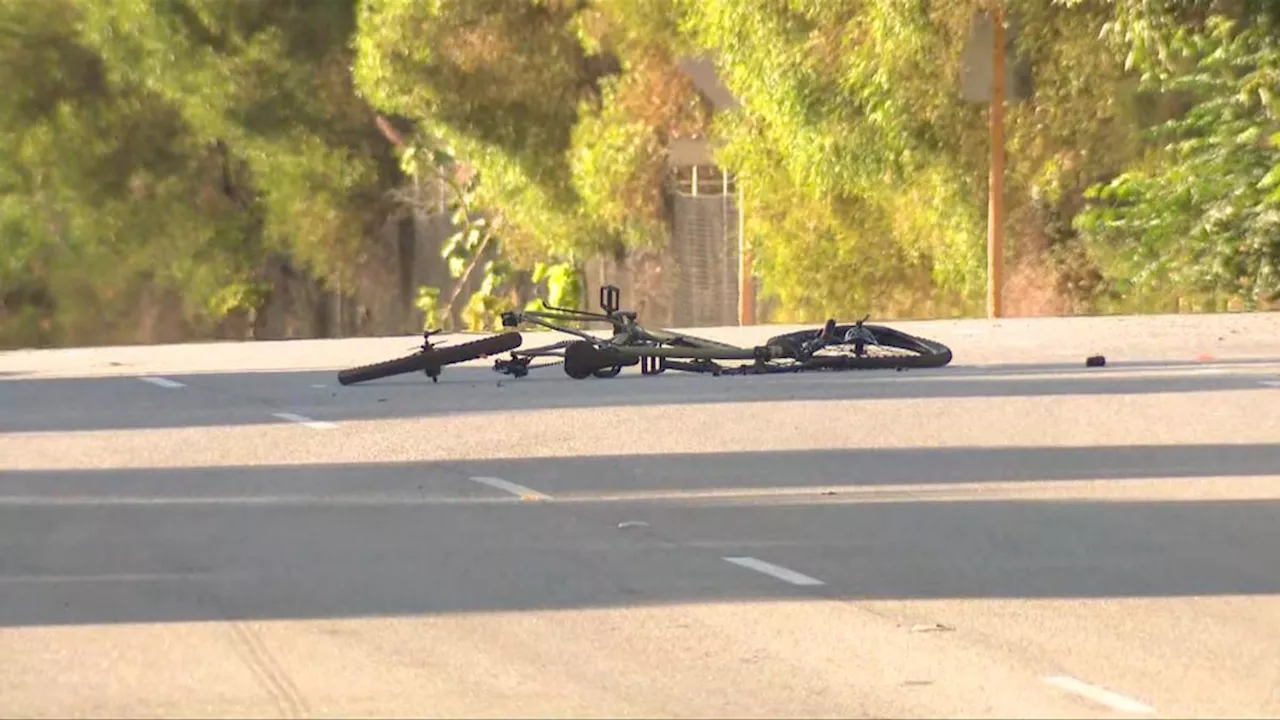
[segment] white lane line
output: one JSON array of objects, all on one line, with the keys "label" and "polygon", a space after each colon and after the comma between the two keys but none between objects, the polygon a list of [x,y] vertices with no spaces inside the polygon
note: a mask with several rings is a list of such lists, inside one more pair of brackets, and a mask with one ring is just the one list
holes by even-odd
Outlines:
[{"label": "white lane line", "polygon": [[531,501],[544,501],[553,499],[548,495],[522,485],[499,478],[493,477],[470,477],[469,480],[482,484],[507,492],[518,497],[522,500]]},{"label": "white lane line", "polygon": [[1051,676],[1043,678],[1044,681],[1066,691],[1091,700],[1117,711],[1135,714],[1153,714],[1157,711],[1153,707],[1134,699],[1094,685],[1089,684],[1069,676]]},{"label": "white lane line", "polygon": [[338,427],[333,423],[314,420],[305,416],[292,413],[273,413],[272,416],[302,425],[310,428],[319,430],[324,429],[332,429]]},{"label": "white lane line", "polygon": [[1280,381],[1262,381],[1261,384],[1265,386],[1272,387],[1276,387],[1280,388]]},{"label": "white lane line", "polygon": [[722,559],[734,564],[766,574],[788,583],[801,586],[818,586],[826,584],[820,580],[786,568],[751,557],[723,557]]},{"label": "white lane line", "polygon": [[1220,367],[1206,367],[1204,368],[1196,368],[1185,371],[1185,374],[1192,375],[1221,375],[1229,373],[1228,369]]},{"label": "white lane line", "polygon": [[166,378],[157,376],[141,376],[136,379],[164,388],[184,388],[186,384]]},{"label": "white lane line", "polygon": [[191,573],[134,573],[130,574],[70,575],[0,575],[0,585],[11,584],[52,584],[75,583],[104,583],[117,582],[121,583],[154,582],[203,579],[207,575]]},{"label": "white lane line", "polygon": [[311,388],[316,389],[323,389],[327,387],[326,385],[322,384],[313,384],[312,383]]},{"label": "white lane line", "polygon": [[508,504],[518,502],[519,498],[505,496],[495,497],[429,497],[394,495],[376,496],[344,496],[330,497],[295,495],[258,495],[250,496],[165,497],[149,496],[0,496],[0,507],[132,507],[237,505],[260,506],[335,507],[375,506],[379,507],[453,505]]}]

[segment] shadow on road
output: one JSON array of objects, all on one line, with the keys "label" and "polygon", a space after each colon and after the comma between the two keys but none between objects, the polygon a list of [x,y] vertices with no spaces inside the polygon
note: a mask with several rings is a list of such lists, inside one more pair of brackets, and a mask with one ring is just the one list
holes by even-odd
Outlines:
[{"label": "shadow on road", "polygon": [[[960,497],[872,502],[848,494],[725,500],[619,498],[574,502],[573,494],[706,487],[938,484],[983,480],[1033,481],[1275,474],[1280,466],[1280,445],[1175,447],[894,450],[607,457],[594,459],[7,473],[0,484],[0,626],[240,619],[323,618],[612,607],[823,596],[848,600],[907,598],[1076,598],[1262,594],[1280,593],[1280,501],[1271,499],[1174,501],[1001,497],[979,490]],[[723,561],[723,556],[751,556],[820,578],[825,586],[801,589]],[[552,502],[519,502],[468,477],[501,476],[553,495]],[[624,529],[626,520],[648,524]]]},{"label": "shadow on road", "polygon": [[[1224,392],[1260,390],[1259,375],[1232,374],[1228,369],[1280,364],[1280,359],[1222,361],[1202,371],[1188,371],[1195,363],[1123,364],[1087,370],[1075,365],[1053,364],[958,367],[908,372],[877,371],[717,377],[672,373],[648,378],[631,371],[612,379],[570,380],[559,367],[544,368],[519,380],[499,375],[484,367],[451,367],[436,385],[420,375],[405,375],[348,387],[338,386],[333,372],[258,372],[165,376],[186,386],[178,389],[156,387],[132,377],[0,380],[0,433],[247,425],[279,422],[272,412],[302,413],[328,421],[439,416],[458,413],[625,406],[809,400],[886,400]],[[1138,374],[1160,369],[1164,374]]]}]

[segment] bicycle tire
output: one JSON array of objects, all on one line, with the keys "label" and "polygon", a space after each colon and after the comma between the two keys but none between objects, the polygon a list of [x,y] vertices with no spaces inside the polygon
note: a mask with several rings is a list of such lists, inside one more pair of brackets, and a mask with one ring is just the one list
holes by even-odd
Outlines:
[{"label": "bicycle tire", "polygon": [[433,366],[437,368],[515,349],[522,344],[522,335],[517,332],[506,332],[489,337],[455,345],[418,352],[391,360],[345,369],[338,373],[339,382],[344,386],[423,370]]},{"label": "bicycle tire", "polygon": [[[879,344],[913,353],[905,356],[878,357],[840,356],[835,357],[813,356],[800,363],[803,369],[820,370],[922,369],[945,367],[954,357],[949,347],[935,340],[912,335],[883,325],[862,324],[862,329],[871,333]],[[794,345],[812,339],[821,333],[821,328],[793,332],[771,337],[766,344],[771,346]],[[834,333],[841,336],[856,326],[852,324],[835,325]]]}]

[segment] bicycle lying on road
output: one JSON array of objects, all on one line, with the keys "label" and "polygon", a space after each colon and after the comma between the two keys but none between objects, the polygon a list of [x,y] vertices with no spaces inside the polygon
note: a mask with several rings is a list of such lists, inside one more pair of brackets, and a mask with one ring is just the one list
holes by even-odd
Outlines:
[{"label": "bicycle lying on road", "polygon": [[[560,358],[566,374],[575,379],[615,377],[625,367],[639,365],[643,375],[657,375],[669,370],[720,375],[836,370],[937,368],[949,364],[953,355],[944,344],[879,325],[866,324],[867,317],[853,324],[839,324],[832,318],[823,327],[776,335],[760,346],[744,347],[692,335],[661,329],[646,329],[638,321],[636,312],[620,310],[620,290],[612,285],[600,288],[600,313],[544,305],[544,311],[510,311],[501,316],[505,328],[533,324],[577,337],[532,349],[512,351],[509,358],[495,360],[494,371],[518,377],[527,375],[533,360],[540,357]],[[563,323],[602,322],[611,325],[612,335],[597,337]],[[745,361],[738,366],[724,366],[723,361]]]},{"label": "bicycle lying on road", "polygon": [[[624,367],[639,365],[642,375],[655,375],[671,370],[719,375],[838,370],[939,368],[950,363],[953,353],[944,344],[863,320],[845,325],[829,319],[823,327],[776,335],[759,346],[744,347],[663,329],[646,329],[638,321],[636,312],[620,310],[620,290],[612,285],[600,289],[601,313],[556,307],[543,302],[544,310],[510,311],[502,314],[503,327],[514,328],[529,323],[576,337],[527,350],[516,350],[523,344],[522,334],[513,330],[453,346],[436,347],[429,338],[440,331],[424,332],[424,344],[414,355],[340,371],[339,382],[345,385],[421,370],[436,383],[442,367],[510,351],[510,358],[494,360],[494,371],[515,377],[526,377],[535,358],[557,358],[554,362],[532,367],[547,367],[563,364],[564,372],[573,379],[616,377]],[[566,323],[609,323],[613,334],[595,337]],[[727,367],[722,362],[743,361],[740,365]]]}]

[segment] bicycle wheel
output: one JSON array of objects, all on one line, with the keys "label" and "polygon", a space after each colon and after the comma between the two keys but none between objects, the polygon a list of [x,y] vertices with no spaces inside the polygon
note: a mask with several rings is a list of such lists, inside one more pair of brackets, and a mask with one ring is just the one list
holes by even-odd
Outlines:
[{"label": "bicycle wheel", "polygon": [[[945,367],[953,358],[952,351],[942,343],[880,325],[862,324],[861,328],[863,341],[859,342],[854,339],[829,344],[804,361],[793,361],[799,369],[830,370],[886,369],[913,369]],[[822,328],[788,333],[770,338],[766,344],[772,346],[795,347],[820,335]],[[858,326],[852,323],[833,327],[833,334],[838,338],[843,338]]]},{"label": "bicycle wheel", "polygon": [[338,373],[339,382],[344,386],[427,369],[433,367],[437,369],[447,365],[463,362],[514,349],[522,344],[522,335],[517,332],[506,332],[497,335],[468,342],[425,351],[420,351],[410,355],[378,363],[345,369]]}]

